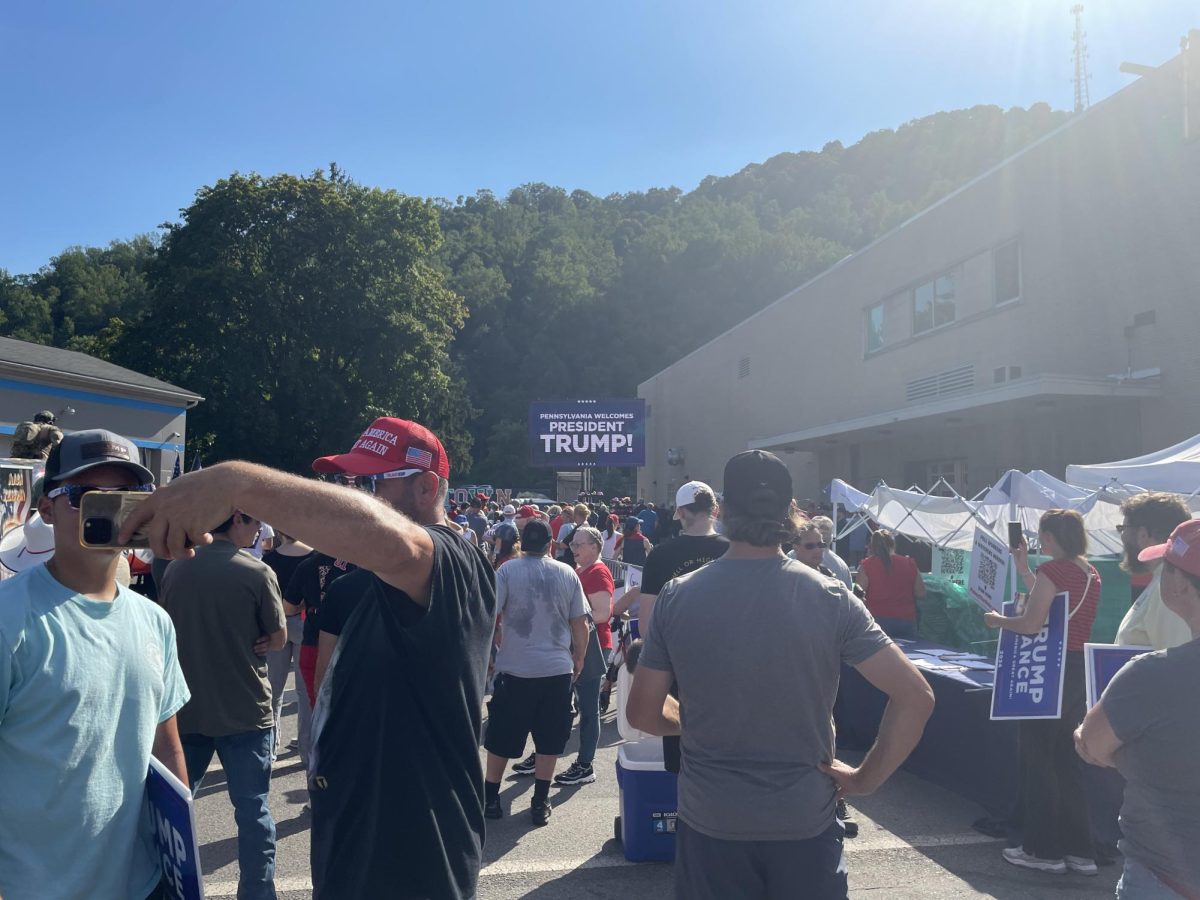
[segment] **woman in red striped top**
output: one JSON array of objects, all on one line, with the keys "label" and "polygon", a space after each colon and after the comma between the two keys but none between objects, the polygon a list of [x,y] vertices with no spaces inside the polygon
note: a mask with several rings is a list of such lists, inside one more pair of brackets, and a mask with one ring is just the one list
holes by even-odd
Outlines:
[{"label": "woman in red striped top", "polygon": [[1042,517],[1038,526],[1041,551],[1052,559],[1038,567],[1036,575],[1029,569],[1027,548],[1023,545],[1012,553],[1029,593],[1023,614],[1011,618],[990,612],[983,617],[988,625],[1027,635],[1037,635],[1047,623],[1052,600],[1058,593],[1068,592],[1067,647],[1061,719],[1023,720],[1019,723],[1023,845],[1004,850],[1004,860],[1018,866],[1056,873],[1071,871],[1092,875],[1096,874],[1083,772],[1075,755],[1073,733],[1086,712],[1083,645],[1089,641],[1100,598],[1100,577],[1085,558],[1087,539],[1082,517],[1073,510],[1049,510]]}]

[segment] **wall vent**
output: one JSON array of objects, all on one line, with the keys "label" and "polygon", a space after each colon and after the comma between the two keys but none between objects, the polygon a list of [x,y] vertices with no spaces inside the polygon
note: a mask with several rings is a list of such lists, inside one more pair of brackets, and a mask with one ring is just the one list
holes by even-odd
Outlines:
[{"label": "wall vent", "polygon": [[739,360],[738,369],[738,378],[743,379],[749,376],[750,372],[750,356],[744,356]]},{"label": "wall vent", "polygon": [[907,401],[912,402],[961,393],[972,389],[975,384],[974,366],[970,364],[914,380],[908,383],[906,393]]}]

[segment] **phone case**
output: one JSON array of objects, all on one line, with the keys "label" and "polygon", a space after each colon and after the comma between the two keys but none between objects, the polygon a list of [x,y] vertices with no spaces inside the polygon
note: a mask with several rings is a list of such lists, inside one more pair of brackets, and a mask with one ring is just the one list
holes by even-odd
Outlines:
[{"label": "phone case", "polygon": [[[138,504],[148,498],[151,494],[139,492],[96,492],[83,494],[79,513],[80,531],[80,542],[82,546],[95,549],[133,548],[137,549],[149,547],[148,538],[142,530],[136,532],[128,543],[122,544],[116,540],[121,528]],[[90,519],[102,519],[112,522],[111,541],[102,543],[85,540],[85,523]]]}]

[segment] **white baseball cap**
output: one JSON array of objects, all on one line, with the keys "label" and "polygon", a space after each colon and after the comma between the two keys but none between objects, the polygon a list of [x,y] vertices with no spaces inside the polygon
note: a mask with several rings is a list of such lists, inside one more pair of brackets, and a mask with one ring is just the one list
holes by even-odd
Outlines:
[{"label": "white baseball cap", "polygon": [[674,519],[680,519],[680,507],[692,504],[699,493],[706,492],[715,498],[715,493],[709,485],[701,481],[690,481],[681,486],[676,492],[675,501],[676,509]]},{"label": "white baseball cap", "polygon": [[502,515],[507,516],[516,516],[516,509],[513,505],[509,504],[502,509]]}]

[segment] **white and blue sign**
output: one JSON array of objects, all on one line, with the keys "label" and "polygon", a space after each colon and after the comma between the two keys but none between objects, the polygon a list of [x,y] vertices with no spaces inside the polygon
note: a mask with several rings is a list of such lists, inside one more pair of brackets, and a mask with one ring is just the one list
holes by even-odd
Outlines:
[{"label": "white and blue sign", "polygon": [[534,401],[530,406],[528,423],[530,450],[530,462],[532,466],[572,469],[600,466],[623,467],[645,466],[645,434],[646,404],[644,399],[620,400]]},{"label": "white and blue sign", "polygon": [[[1061,717],[1066,648],[1068,594],[1064,591],[1053,598],[1046,624],[1037,635],[1024,635],[1002,629],[997,648],[991,714],[992,720],[1035,719],[1057,719]],[[1003,606],[1006,617],[1016,615],[1016,603],[1008,602]]]},{"label": "white and blue sign", "polygon": [[1118,672],[1134,657],[1154,651],[1152,647],[1086,643],[1084,647],[1085,659],[1085,675],[1087,699],[1087,708],[1091,709],[1099,701],[1108,685]]},{"label": "white and blue sign", "polygon": [[174,775],[155,759],[151,757],[146,786],[149,810],[154,832],[155,847],[159,855],[163,871],[163,883],[171,900],[203,900],[204,892],[191,792]]}]

